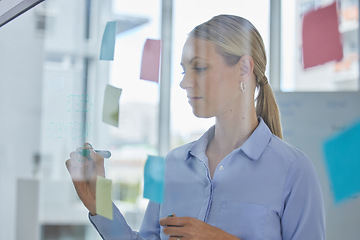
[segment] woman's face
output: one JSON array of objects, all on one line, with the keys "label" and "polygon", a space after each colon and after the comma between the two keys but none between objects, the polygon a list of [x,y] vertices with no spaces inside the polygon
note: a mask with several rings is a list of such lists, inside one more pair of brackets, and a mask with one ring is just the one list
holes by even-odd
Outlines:
[{"label": "woman's face", "polygon": [[222,115],[232,111],[239,104],[240,98],[239,80],[240,72],[238,64],[231,66],[227,66],[222,56],[216,51],[216,45],[209,41],[198,38],[190,37],[186,42],[183,49],[181,62],[184,72],[183,71],[184,76],[180,84],[180,87],[186,90],[189,101],[195,116],[205,118]]}]

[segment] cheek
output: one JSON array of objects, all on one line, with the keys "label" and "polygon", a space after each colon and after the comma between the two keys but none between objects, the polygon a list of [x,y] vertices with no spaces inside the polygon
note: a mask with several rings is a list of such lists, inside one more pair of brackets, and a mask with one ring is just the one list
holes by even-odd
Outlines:
[{"label": "cheek", "polygon": [[227,95],[228,89],[232,87],[230,84],[231,82],[226,75],[221,72],[215,72],[210,76],[208,77],[206,86],[205,87],[206,90],[208,94],[210,94],[214,96],[214,98],[219,97],[223,97]]},{"label": "cheek", "polygon": [[219,88],[220,87],[222,86],[224,82],[223,79],[221,72],[213,71],[212,71],[208,73],[203,77],[200,82],[203,83],[203,88],[207,90],[207,92],[214,93],[216,93]]}]

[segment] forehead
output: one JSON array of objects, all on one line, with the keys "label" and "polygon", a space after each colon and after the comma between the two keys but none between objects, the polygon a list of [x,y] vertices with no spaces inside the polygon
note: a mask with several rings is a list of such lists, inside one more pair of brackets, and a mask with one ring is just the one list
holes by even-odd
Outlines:
[{"label": "forehead", "polygon": [[206,60],[211,58],[220,56],[220,55],[216,50],[216,45],[210,41],[198,38],[191,37],[189,38],[188,38],[184,45],[182,55],[182,61],[183,63],[189,61],[195,57],[198,57]]}]

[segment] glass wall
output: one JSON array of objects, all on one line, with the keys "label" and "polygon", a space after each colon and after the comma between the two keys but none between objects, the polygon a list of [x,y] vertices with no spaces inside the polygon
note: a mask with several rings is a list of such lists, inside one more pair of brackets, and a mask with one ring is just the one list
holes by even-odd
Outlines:
[{"label": "glass wall", "polygon": [[[161,0],[138,0],[134,1],[116,0],[52,0],[43,2],[0,28],[0,78],[1,94],[0,109],[2,137],[0,143],[2,158],[0,189],[4,197],[0,199],[3,216],[0,221],[9,231],[0,231],[0,239],[40,239],[44,240],[63,239],[101,239],[89,222],[86,210],[76,195],[64,163],[70,153],[87,141],[97,148],[110,150],[113,156],[106,161],[106,175],[113,181],[112,198],[134,230],[138,230],[147,202],[142,196],[144,162],[149,154],[158,155],[159,84],[139,79],[142,52],[146,39],[161,39]],[[258,28],[264,39],[267,50],[269,45],[269,0],[263,0],[254,2],[228,0],[220,2],[176,0],[173,6],[173,28],[171,110],[171,129],[171,148],[195,139],[214,122],[210,119],[198,119],[193,116],[187,102],[185,91],[179,87],[181,77],[180,56],[187,33],[195,26],[217,14],[235,14],[248,18]],[[118,128],[102,122],[102,113],[105,88],[109,84],[122,89]],[[117,21],[114,61],[104,61],[99,59],[100,47],[105,26],[108,21]]]},{"label": "glass wall", "polygon": [[[133,1],[117,0],[50,0],[41,3],[0,28],[0,100],[1,131],[0,150],[2,154],[0,173],[0,189],[4,197],[0,199],[3,215],[0,222],[9,231],[0,231],[0,239],[39,239],[43,240],[68,239],[101,239],[89,222],[86,209],[77,197],[64,163],[70,153],[87,141],[97,148],[110,150],[113,156],[105,162],[106,176],[112,180],[112,198],[134,230],[139,229],[147,201],[142,198],[143,170],[147,155],[158,155],[159,84],[139,79],[142,52],[146,39],[161,39],[161,0],[137,0]],[[171,111],[171,121],[171,148],[197,138],[213,123],[213,119],[196,119],[187,103],[186,92],[179,87],[182,70],[180,66],[181,51],[188,32],[197,25],[218,14],[236,14],[249,19],[258,29],[262,35],[268,52],[269,42],[269,0],[261,0],[253,2],[228,0],[224,1],[199,1],[175,0],[173,7],[173,19]],[[118,127],[111,126],[103,122],[102,115],[105,88],[107,84],[122,89]],[[114,59],[110,61],[99,60],[102,37],[107,21],[117,21]]]},{"label": "glass wall", "polygon": [[[86,141],[91,143],[95,148],[111,150],[112,157],[106,160],[106,177],[112,180],[112,200],[122,211],[129,224],[135,230],[139,229],[147,201],[142,198],[143,170],[147,155],[157,155],[158,141],[159,87],[157,83],[139,79],[142,53],[146,39],[161,39],[161,1],[157,0],[144,1],[102,0],[52,0],[43,2],[0,28],[0,71],[1,101],[0,105],[1,133],[0,150],[3,152],[0,187],[3,197],[0,201],[2,207],[3,217],[0,223],[7,231],[0,230],[0,239],[40,239],[44,240],[63,239],[102,239],[88,220],[87,211],[78,198],[65,165],[70,153]],[[111,126],[103,122],[102,114],[105,88],[107,84],[123,89],[120,99],[119,123],[118,127]],[[106,23],[115,20],[117,24],[114,57],[113,61],[104,61],[99,58],[102,39]],[[18,149],[22,149],[21,156],[17,155]]]},{"label": "glass wall", "polygon": [[[160,1],[118,1],[54,1],[44,2],[41,7],[45,14],[45,48],[43,101],[41,170],[43,186],[41,193],[43,204],[41,203],[40,214],[42,239],[65,239],[65,233],[70,232],[71,237],[82,236],[85,231],[87,238],[99,239],[98,233],[87,233],[96,231],[89,224],[84,208],[77,198],[73,188],[69,187],[50,195],[55,186],[69,185],[68,176],[62,162],[68,157],[68,153],[81,145],[81,141],[88,141],[98,148],[111,150],[112,157],[106,161],[106,177],[112,180],[112,200],[122,211],[129,224],[135,230],[139,229],[147,201],[142,198],[142,190],[143,168],[148,154],[157,155],[158,84],[140,79],[140,69],[143,46],[147,38],[160,39]],[[106,83],[122,89],[120,100],[119,127],[110,126],[102,121],[102,113],[104,94]],[[105,26],[108,21],[117,21],[115,52],[113,61],[99,60],[100,43]],[[58,146],[58,151],[49,150],[53,145]],[[86,229],[81,231],[78,225],[86,225]],[[66,198],[63,191],[68,192]]]},{"label": "glass wall", "polygon": [[[215,123],[213,119],[199,119],[193,115],[184,90],[179,85],[182,79],[181,54],[188,33],[197,25],[219,14],[234,14],[247,18],[256,26],[263,38],[269,62],[270,34],[280,27],[270,23],[270,5],[276,1],[262,0],[224,0],[220,1],[198,0],[173,0],[173,8],[171,80],[171,103],[170,112],[160,112],[160,86],[156,82],[140,80],[140,67],[145,39],[161,39],[162,0],[46,0],[0,28],[0,189],[1,193],[0,204],[0,239],[57,240],[95,240],[102,239],[88,220],[88,212],[77,196],[64,163],[69,157],[69,153],[89,141],[95,148],[110,150],[113,156],[105,161],[106,175],[112,182],[112,199],[121,210],[129,224],[134,230],[138,230],[148,201],[142,197],[144,165],[148,155],[159,155],[159,118],[160,114],[170,115],[171,128],[167,129],[171,138],[170,149],[196,139]],[[301,33],[303,17],[309,12],[328,6],[335,2],[328,0],[299,0],[294,1],[281,1],[281,49],[272,49],[272,53],[281,55],[280,78],[282,92],[276,92],[283,121],[285,139],[306,152],[314,159],[325,194],[329,229],[341,235],[345,232],[358,236],[353,225],[358,217],[356,202],[351,205],[333,206],[327,177],[320,154],[322,137],[345,127],[348,120],[358,116],[356,109],[359,87],[358,0],[340,0],[336,2],[343,56],[342,60],[329,62],[304,70],[303,63]],[[102,115],[106,84],[122,89],[119,105],[119,127],[104,123]],[[117,22],[114,59],[110,61],[100,60],[99,56],[104,28],[109,21]],[[351,224],[337,222],[342,213]],[[309,90],[327,92],[320,94],[308,94]],[[326,117],[320,110],[327,106]],[[339,91],[351,91],[344,93],[332,93]],[[270,83],[278,80],[269,78]],[[1,4],[12,0],[2,0]]]},{"label": "glass wall", "polygon": [[[146,39],[161,39],[162,0],[156,0],[47,0],[0,28],[0,150],[1,154],[0,181],[0,207],[2,215],[0,219],[0,239],[58,240],[79,239],[93,240],[101,238],[88,220],[88,212],[77,197],[64,163],[69,157],[69,153],[87,141],[97,148],[110,150],[113,156],[106,161],[106,175],[112,182],[112,199],[121,210],[129,224],[135,230],[139,229],[147,202],[142,196],[144,164],[148,155],[157,155],[159,144],[159,83],[140,80],[140,69],[142,52]],[[358,0],[336,0],[344,58],[339,61],[333,61],[308,69],[303,68],[301,33],[303,16],[308,12],[328,6],[334,1],[318,0],[299,0],[295,1],[282,1],[281,49],[271,49],[275,54],[281,51],[281,91],[350,91],[355,92],[359,90],[358,32]],[[187,101],[186,93],[179,85],[182,78],[180,62],[182,49],[188,33],[197,25],[219,14],[235,14],[247,18],[256,26],[263,38],[269,60],[270,34],[270,0],[225,0],[221,1],[189,0],[173,0],[171,83],[171,110],[161,114],[171,114],[170,148],[195,140],[214,123],[214,119],[199,119],[194,116]],[[300,115],[307,118],[310,109],[304,107],[303,113],[296,109],[303,104],[303,99],[315,99],[318,95],[289,95],[277,93],[284,123],[285,137],[290,140],[297,139],[301,148],[301,139],[309,138],[302,129],[310,129],[312,134],[319,134],[319,130],[313,131],[317,124],[326,126],[322,119],[313,123],[310,118],[302,122]],[[105,88],[109,84],[122,89],[118,127],[111,126],[103,122],[102,114]],[[108,21],[117,21],[114,61],[99,60],[100,47],[105,26]],[[341,98],[337,107],[350,106]],[[327,182],[325,172],[320,171],[320,178]],[[308,153],[314,149],[312,142],[308,142]],[[317,166],[321,166],[320,157],[314,157]],[[335,121],[330,128],[339,128]],[[338,222],[332,220],[331,224],[338,226]],[[333,208],[327,211],[332,217]],[[328,196],[327,203],[332,200]]]}]

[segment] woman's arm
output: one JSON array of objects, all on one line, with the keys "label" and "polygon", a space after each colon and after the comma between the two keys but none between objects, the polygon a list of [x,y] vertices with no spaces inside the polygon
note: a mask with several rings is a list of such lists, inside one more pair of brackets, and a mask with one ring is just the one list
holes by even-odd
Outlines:
[{"label": "woman's arm", "polygon": [[[73,184],[78,195],[80,199],[84,205],[89,211],[91,215],[96,215],[96,181],[98,176],[105,177],[104,158],[100,155],[94,152],[90,143],[85,143],[83,148],[79,148],[75,151],[71,152],[70,157],[65,163],[68,171],[71,177]],[[85,150],[86,156],[81,155]]]},{"label": "woman's arm", "polygon": [[288,177],[284,191],[284,207],[281,218],[282,232],[283,240],[301,240],[305,239],[310,240],[326,240],[325,231],[325,219],[323,199],[321,188],[315,169],[309,158],[301,158],[293,162],[289,172]]},{"label": "woman's arm", "polygon": [[[90,144],[86,143],[83,148],[78,149],[70,154],[70,159],[66,160],[66,165],[71,177],[76,191],[80,199],[89,211],[89,219],[104,240],[110,240],[141,240],[145,238],[151,240],[160,240],[158,229],[160,228],[158,220],[159,212],[158,214],[159,208],[149,204],[145,219],[143,222],[144,229],[143,230],[143,237],[139,233],[132,230],[117,207],[113,203],[113,220],[111,220],[96,214],[96,182],[97,176],[105,177],[104,158],[100,155],[94,152]],[[89,155],[83,156],[78,153],[85,149],[89,150]],[[156,229],[156,223],[158,227]]]}]

